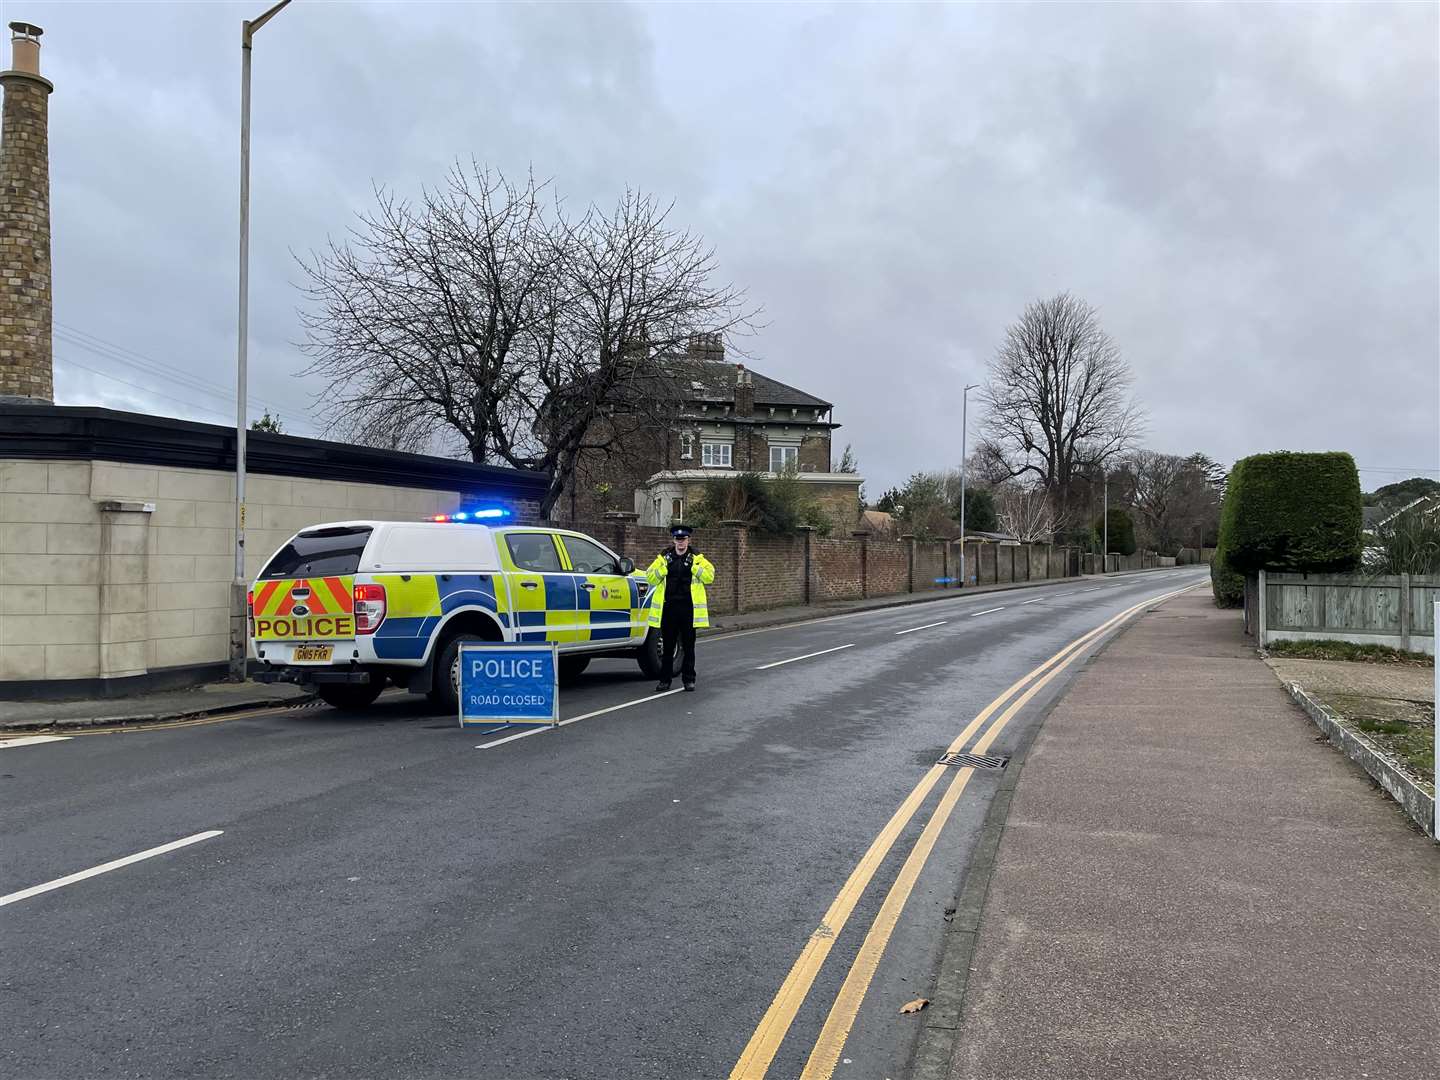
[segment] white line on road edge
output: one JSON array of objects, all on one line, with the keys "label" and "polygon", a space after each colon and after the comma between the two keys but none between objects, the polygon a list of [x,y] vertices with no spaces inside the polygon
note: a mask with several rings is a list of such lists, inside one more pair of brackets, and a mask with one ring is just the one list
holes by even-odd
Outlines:
[{"label": "white line on road edge", "polygon": [[1041,602],[1046,598],[1042,597],[1031,600],[1023,601],[1021,606]]},{"label": "white line on road edge", "polygon": [[210,830],[178,840],[128,856],[39,885],[8,894],[0,897],[0,907],[22,900],[118,869],[122,867],[188,846],[223,834],[223,830]]},{"label": "white line on road edge", "polygon": [[[556,727],[563,727],[584,720],[683,692],[683,687],[664,692],[653,693],[648,696],[590,712],[561,721]],[[554,729],[547,727],[535,727],[483,744],[476,745],[475,749],[488,749],[526,737]]]},{"label": "white line on road edge", "polygon": [[40,735],[38,736],[25,736],[0,739],[0,749],[14,748],[58,741],[69,741],[72,736]]},{"label": "white line on road edge", "polygon": [[895,636],[899,636],[939,626],[947,624],[948,620],[942,620],[936,622],[895,632]]},{"label": "white line on road edge", "polygon": [[968,617],[977,617],[998,611],[1005,610],[1005,607],[995,607],[997,608],[988,609],[978,612],[973,613]]},{"label": "white line on road edge", "polygon": [[754,670],[764,670],[835,652],[854,647],[854,643],[847,644],[813,653],[787,659],[759,666]]}]

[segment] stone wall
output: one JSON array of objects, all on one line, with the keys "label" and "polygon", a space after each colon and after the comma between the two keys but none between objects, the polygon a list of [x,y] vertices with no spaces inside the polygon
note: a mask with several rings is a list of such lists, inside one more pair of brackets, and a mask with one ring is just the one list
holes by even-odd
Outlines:
[{"label": "stone wall", "polygon": [[[230,622],[229,598],[234,564],[234,477],[211,471],[109,462],[0,460],[0,681],[123,678],[179,666],[223,664],[228,658]],[[299,529],[326,521],[356,519],[415,520],[456,509],[462,493],[260,475],[247,477],[247,580],[254,580],[269,557]]]}]

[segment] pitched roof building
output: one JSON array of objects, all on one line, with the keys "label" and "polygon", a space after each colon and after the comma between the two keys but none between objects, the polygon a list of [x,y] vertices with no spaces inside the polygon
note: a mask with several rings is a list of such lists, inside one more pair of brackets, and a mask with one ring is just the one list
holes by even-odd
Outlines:
[{"label": "pitched roof building", "polygon": [[720,335],[696,335],[684,354],[668,362],[665,369],[677,384],[679,401],[667,430],[629,440],[623,451],[583,454],[574,480],[555,507],[554,515],[568,521],[589,521],[615,511],[637,513],[641,524],[662,525],[687,516],[708,485],[718,478],[747,473],[776,474],[791,469],[830,517],[833,528],[845,534],[855,526],[862,476],[832,472],[833,405],[827,400],[726,359]]}]

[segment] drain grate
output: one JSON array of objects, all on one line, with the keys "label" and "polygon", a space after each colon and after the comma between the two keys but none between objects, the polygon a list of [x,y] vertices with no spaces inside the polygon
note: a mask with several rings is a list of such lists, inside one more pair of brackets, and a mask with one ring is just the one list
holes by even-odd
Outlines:
[{"label": "drain grate", "polygon": [[940,765],[951,767],[966,767],[984,770],[1001,770],[1008,764],[1008,757],[992,755],[981,755],[966,753],[945,754],[936,763]]}]

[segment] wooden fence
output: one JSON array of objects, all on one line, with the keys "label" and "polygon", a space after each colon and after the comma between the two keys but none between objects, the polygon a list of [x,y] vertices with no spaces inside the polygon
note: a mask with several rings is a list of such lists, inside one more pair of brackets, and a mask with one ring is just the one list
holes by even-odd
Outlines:
[{"label": "wooden fence", "polygon": [[1261,646],[1280,640],[1339,640],[1360,644],[1376,644],[1435,654],[1434,603],[1440,596],[1440,576],[1401,575],[1385,576],[1268,573],[1261,571],[1254,590],[1247,589],[1247,601],[1256,603],[1255,627]]}]

